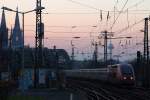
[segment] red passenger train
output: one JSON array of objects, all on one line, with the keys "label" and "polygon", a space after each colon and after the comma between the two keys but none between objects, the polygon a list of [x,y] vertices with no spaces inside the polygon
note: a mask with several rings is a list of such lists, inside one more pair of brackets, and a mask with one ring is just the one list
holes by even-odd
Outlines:
[{"label": "red passenger train", "polygon": [[91,80],[95,80],[100,81],[107,82],[115,84],[121,84],[134,85],[135,83],[135,78],[134,71],[132,65],[128,64],[116,64],[112,65],[108,65],[108,67],[107,68],[103,68],[89,69],[79,69],[67,70],[63,70],[62,72],[66,79],[67,78],[75,78],[82,79]]}]

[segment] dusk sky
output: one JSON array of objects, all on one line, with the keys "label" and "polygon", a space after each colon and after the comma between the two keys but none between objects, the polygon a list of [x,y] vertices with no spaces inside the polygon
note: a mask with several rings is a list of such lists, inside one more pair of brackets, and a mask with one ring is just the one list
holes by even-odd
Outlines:
[{"label": "dusk sky", "polygon": [[[76,48],[76,58],[84,59],[88,57],[91,58],[91,55],[85,55],[94,51],[91,45],[91,41],[99,42],[100,41],[103,45],[103,39],[98,40],[97,36],[101,35],[101,31],[106,30],[114,32],[114,37],[123,36],[121,37],[131,36],[133,39],[123,39],[111,40],[114,46],[113,55],[116,55],[125,52],[125,58],[129,58],[133,54],[137,52],[131,50],[136,49],[141,50],[143,49],[141,45],[137,45],[135,44],[143,42],[143,33],[139,32],[144,28],[144,21],[138,22],[141,20],[150,15],[150,0],[42,0],[42,5],[46,8],[43,11],[42,19],[45,25],[45,37],[44,42],[45,47],[51,48],[55,45],[60,48],[67,50],[70,55],[71,49],[71,39]],[[25,15],[25,45],[29,44],[30,46],[34,47],[35,39],[34,40],[35,34],[35,12]],[[35,9],[36,0],[0,0],[0,7],[5,6],[14,9],[18,7],[19,11],[27,11]],[[7,25],[9,29],[14,26],[15,17],[15,13],[6,11],[6,17]],[[99,45],[99,52],[103,54],[103,47]],[[75,36],[79,36],[81,39],[74,39]],[[83,52],[86,54],[81,58],[81,53]],[[20,14],[20,23],[22,23],[22,18]],[[119,31],[127,27],[130,27],[123,31]],[[107,20],[108,13],[109,11],[109,17]],[[100,58],[104,57],[102,54]],[[118,12],[122,10],[124,12]],[[96,25],[98,27],[92,27]],[[117,21],[114,23],[115,19]],[[131,27],[134,23],[135,25]],[[0,14],[3,11],[1,10]],[[102,15],[102,20],[101,18]],[[112,26],[112,31],[111,29]]]}]

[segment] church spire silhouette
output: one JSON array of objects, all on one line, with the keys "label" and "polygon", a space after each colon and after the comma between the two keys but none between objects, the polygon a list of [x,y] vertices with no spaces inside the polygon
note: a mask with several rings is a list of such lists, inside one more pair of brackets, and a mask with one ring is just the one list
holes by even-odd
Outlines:
[{"label": "church spire silhouette", "polygon": [[23,40],[22,31],[20,27],[20,24],[18,12],[18,8],[17,6],[16,19],[15,17],[15,22],[12,35],[12,48],[22,48],[23,46]]},{"label": "church spire silhouette", "polygon": [[8,48],[8,29],[6,25],[5,12],[3,8],[1,21],[0,30],[0,48],[4,48],[2,49],[7,48]]}]

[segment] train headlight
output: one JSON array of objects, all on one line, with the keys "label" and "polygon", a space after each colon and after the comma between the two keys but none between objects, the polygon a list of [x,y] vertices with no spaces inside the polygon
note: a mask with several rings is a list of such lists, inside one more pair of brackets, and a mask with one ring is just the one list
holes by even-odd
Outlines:
[{"label": "train headlight", "polygon": [[126,78],[128,77],[123,77],[124,80],[128,79]]},{"label": "train headlight", "polygon": [[130,77],[131,80],[133,80],[133,77]]}]

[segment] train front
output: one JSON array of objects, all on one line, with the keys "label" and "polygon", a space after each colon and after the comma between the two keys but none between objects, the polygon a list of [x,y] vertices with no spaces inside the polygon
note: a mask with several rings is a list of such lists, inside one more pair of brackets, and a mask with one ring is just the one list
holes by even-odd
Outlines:
[{"label": "train front", "polygon": [[134,71],[132,65],[128,64],[122,64],[120,65],[121,77],[121,83],[129,85],[134,85],[135,83],[135,78]]}]

